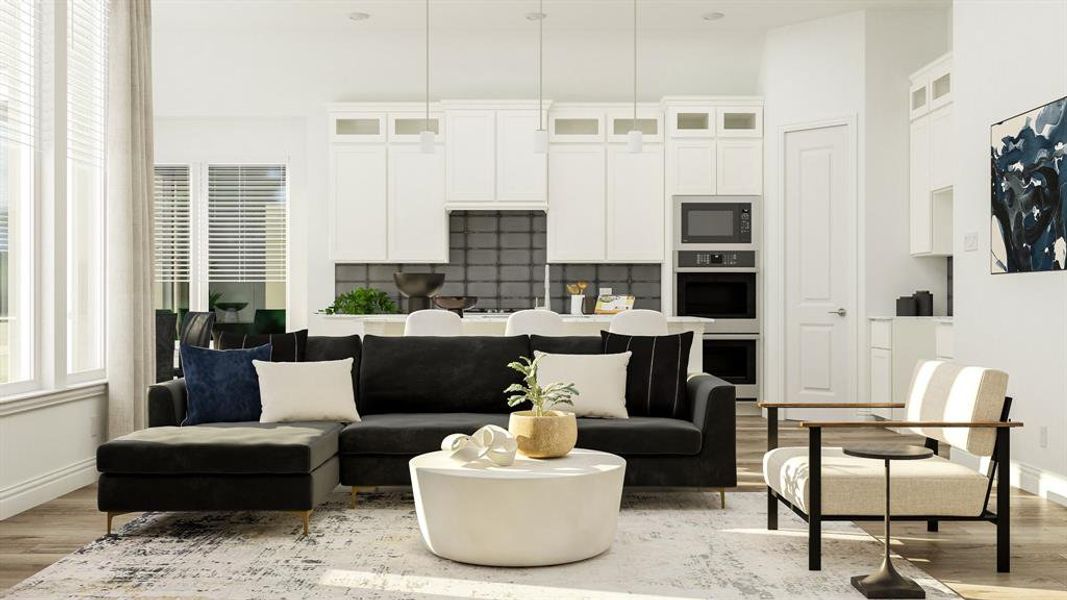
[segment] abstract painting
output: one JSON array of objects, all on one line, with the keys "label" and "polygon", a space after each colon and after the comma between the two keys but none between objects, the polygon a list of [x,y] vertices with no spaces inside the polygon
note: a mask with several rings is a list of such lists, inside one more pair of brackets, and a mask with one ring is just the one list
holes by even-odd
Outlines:
[{"label": "abstract painting", "polygon": [[1067,178],[1065,156],[1067,152],[1067,96],[1038,108],[1004,120],[991,126],[991,273],[1003,273],[1067,270]]}]

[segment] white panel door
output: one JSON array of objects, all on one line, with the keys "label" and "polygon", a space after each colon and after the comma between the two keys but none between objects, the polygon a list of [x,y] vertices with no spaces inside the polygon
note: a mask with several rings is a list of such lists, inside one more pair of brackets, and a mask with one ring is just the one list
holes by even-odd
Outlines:
[{"label": "white panel door", "polygon": [[605,154],[604,146],[600,144],[554,144],[548,149],[549,175],[547,229],[547,257],[550,262],[595,262],[604,260],[606,248],[606,221]]},{"label": "white panel door", "polygon": [[388,192],[389,222],[389,262],[448,262],[448,219],[444,204],[444,155],[440,148],[433,154],[422,153],[420,145],[390,145],[389,150],[389,187]]},{"label": "white panel door", "polygon": [[754,139],[721,139],[717,141],[716,164],[717,193],[721,195],[762,195],[763,165],[762,140]]},{"label": "white panel door", "polygon": [[931,222],[932,218],[929,178],[930,174],[930,130],[928,117],[921,117],[910,124],[910,169],[909,174],[910,250],[912,254],[929,254],[932,250]]},{"label": "white panel door", "polygon": [[855,203],[853,181],[855,165],[850,149],[848,126],[841,125],[790,132],[785,135],[785,206],[786,394],[789,401],[844,402],[855,398],[855,377],[857,361],[854,321],[855,293]]},{"label": "white panel door", "polygon": [[379,144],[333,144],[330,151],[330,186],[329,193],[331,210],[330,225],[331,259],[335,261],[381,261],[387,258],[386,226],[387,222],[387,171],[386,146]]},{"label": "white panel door", "polygon": [[715,155],[716,143],[714,139],[673,139],[668,146],[668,195],[716,195],[716,162]]},{"label": "white panel door", "polygon": [[451,202],[492,202],[495,196],[496,144],[495,125],[495,110],[457,110],[446,112],[446,130],[447,200]]},{"label": "white panel door", "polygon": [[663,180],[664,166],[662,145],[646,144],[640,153],[631,153],[627,147],[622,145],[612,145],[608,148],[607,171],[607,247],[606,260],[623,262],[632,261],[662,261],[664,254],[664,185]]},{"label": "white panel door", "polygon": [[506,110],[497,112],[496,133],[496,200],[500,202],[545,202],[546,192],[546,155],[535,153],[535,134],[539,125],[537,109],[533,110]]}]

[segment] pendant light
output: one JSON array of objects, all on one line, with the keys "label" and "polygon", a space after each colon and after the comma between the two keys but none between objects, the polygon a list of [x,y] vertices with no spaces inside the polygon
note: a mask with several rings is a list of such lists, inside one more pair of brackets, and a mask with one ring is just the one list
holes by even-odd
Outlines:
[{"label": "pendant light", "polygon": [[538,128],[535,133],[534,138],[534,153],[539,154],[546,154],[548,147],[548,133],[544,126],[543,91],[543,22],[546,16],[543,10],[543,0],[539,0],[538,12],[534,15],[530,15],[529,18],[535,18],[538,22],[538,115],[539,119]]},{"label": "pendant light", "polygon": [[420,133],[421,153],[430,154],[435,153],[436,133],[430,129],[430,89],[429,85],[430,77],[430,4],[429,0],[425,0],[425,114],[424,118],[423,129]]},{"label": "pendant light", "polygon": [[630,153],[640,153],[642,150],[643,136],[637,125],[637,0],[633,0],[633,117],[631,130],[628,133],[628,148]]}]

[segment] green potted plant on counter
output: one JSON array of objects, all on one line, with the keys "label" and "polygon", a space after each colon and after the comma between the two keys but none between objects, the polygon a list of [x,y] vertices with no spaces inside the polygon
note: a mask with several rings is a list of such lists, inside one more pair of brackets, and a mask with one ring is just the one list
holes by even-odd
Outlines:
[{"label": "green potted plant on counter", "polygon": [[321,311],[325,314],[331,315],[338,314],[393,314],[398,312],[397,305],[387,293],[379,289],[367,287],[360,287],[338,295],[333,304]]},{"label": "green potted plant on counter", "polygon": [[573,405],[572,397],[579,393],[573,383],[553,383],[542,387],[537,380],[538,365],[541,355],[532,360],[527,357],[521,357],[520,361],[511,362],[507,366],[523,375],[523,382],[509,385],[504,391],[508,396],[508,405],[514,407],[525,402],[530,402],[533,409],[512,412],[509,419],[509,430],[516,439],[519,452],[531,458],[550,458],[564,456],[574,448],[577,440],[577,427],[574,413],[554,410],[558,405]]}]

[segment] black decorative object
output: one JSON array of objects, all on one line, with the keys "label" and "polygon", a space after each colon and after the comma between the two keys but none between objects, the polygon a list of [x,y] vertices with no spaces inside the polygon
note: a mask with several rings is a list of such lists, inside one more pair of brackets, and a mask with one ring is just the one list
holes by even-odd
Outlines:
[{"label": "black decorative object", "polygon": [[890,550],[891,514],[890,509],[890,460],[915,460],[929,458],[935,454],[931,448],[920,446],[902,445],[881,447],[865,446],[843,447],[843,453],[850,456],[880,460],[884,461],[886,489],[884,548],[884,555],[881,567],[877,572],[865,576],[861,575],[852,577],[852,585],[868,598],[925,598],[926,594],[922,587],[913,580],[898,574],[891,561]]},{"label": "black decorative object", "polygon": [[445,282],[445,273],[429,273],[395,272],[393,276],[398,289],[408,300],[409,313],[432,308],[430,297],[438,291]]},{"label": "black decorative object", "polygon": [[913,294],[916,304],[916,316],[933,316],[933,297],[932,293],[926,290],[920,290]]},{"label": "black decorative object", "polygon": [[1063,172],[1064,158],[1067,153],[1067,96],[994,124],[991,129],[991,270],[993,274],[1035,271],[1061,271],[1067,269],[1067,184]]},{"label": "black decorative object", "polygon": [[896,316],[901,317],[917,316],[917,302],[914,296],[901,296],[896,301]]}]

